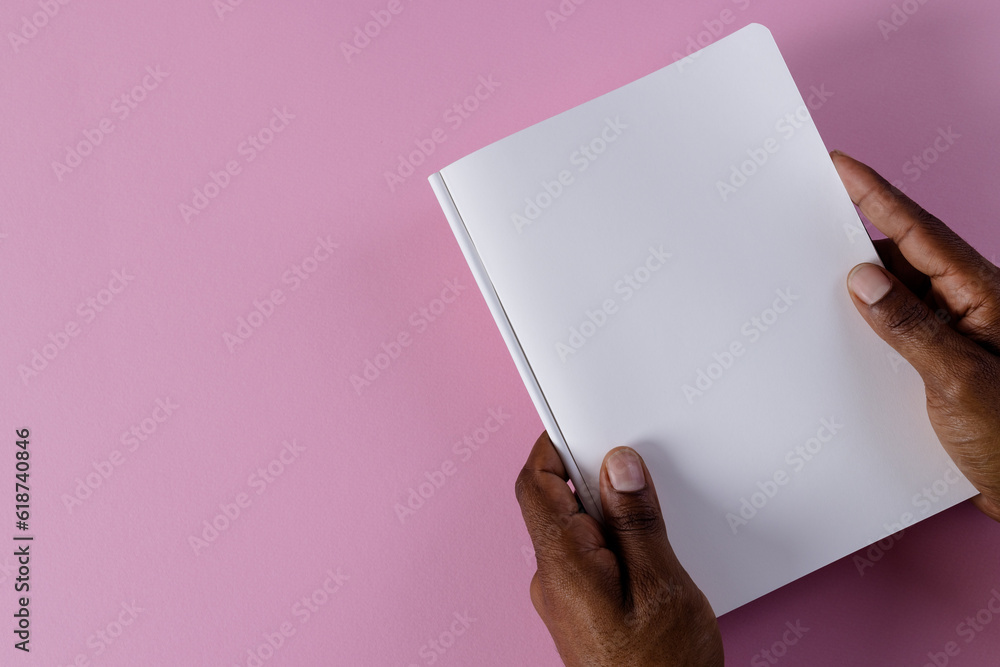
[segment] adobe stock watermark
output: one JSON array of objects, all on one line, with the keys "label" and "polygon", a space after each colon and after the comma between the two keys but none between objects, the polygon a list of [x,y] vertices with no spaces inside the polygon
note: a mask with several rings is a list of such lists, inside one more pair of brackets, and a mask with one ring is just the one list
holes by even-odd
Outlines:
[{"label": "adobe stock watermark", "polygon": [[501,84],[491,75],[479,76],[475,88],[464,98],[454,103],[441,114],[443,123],[423,137],[419,137],[413,141],[415,148],[408,153],[398,155],[395,169],[382,172],[387,184],[392,193],[416,173],[417,168],[424,164],[449,137],[445,127],[452,132],[459,130],[481,107],[482,103],[492,98]]},{"label": "adobe stock watermark", "polygon": [[[990,260],[990,265],[981,264],[972,277],[963,287],[971,295],[993,289],[998,285],[998,277],[996,271],[996,263],[997,259],[994,254]],[[933,312],[933,318],[921,321],[911,329],[919,335],[929,337],[933,336],[940,327],[949,326],[954,318],[946,308],[940,308]],[[885,352],[888,362],[894,373],[898,374],[900,367],[912,368],[908,361],[894,349],[890,348]]]},{"label": "adobe stock watermark", "polygon": [[858,217],[854,220],[843,224],[843,230],[847,238],[851,245],[855,244],[858,238],[867,239],[871,239],[860,217]]},{"label": "adobe stock watermark", "polygon": [[[921,323],[915,326],[914,330],[921,332],[922,335],[932,335],[938,326],[947,326],[953,319],[950,313],[945,308],[940,308],[933,312],[933,319]],[[900,367],[912,367],[906,359],[894,349],[890,347],[886,352],[886,357],[890,366],[894,373],[898,374]]]},{"label": "adobe stock watermark", "polygon": [[21,49],[29,44],[60,12],[62,8],[69,4],[71,0],[38,0],[39,11],[23,16],[16,32],[10,31],[6,34],[15,54],[20,53]]},{"label": "adobe stock watermark", "polygon": [[212,6],[221,22],[225,19],[226,15],[234,12],[238,8],[244,4],[245,0],[212,0]]},{"label": "adobe stock watermark", "polygon": [[742,337],[734,340],[721,351],[713,353],[711,362],[704,368],[696,369],[693,383],[684,385],[680,388],[689,405],[693,405],[695,401],[709,391],[745,355],[752,345],[758,342],[766,332],[770,331],[801,297],[789,288],[775,290],[776,297],[770,306],[742,324],[739,330]]},{"label": "adobe stock watermark", "polygon": [[761,145],[746,150],[747,159],[730,167],[730,174],[726,180],[717,180],[716,187],[723,202],[726,202],[742,188],[780,152],[784,144],[788,142],[804,127],[810,126],[813,122],[810,113],[810,108],[814,111],[819,110],[834,95],[823,84],[819,88],[812,86],[805,105],[800,106],[793,112],[787,113],[775,123],[774,129],[780,136],[767,138]]},{"label": "adobe stock watermark", "polygon": [[433,299],[413,312],[408,319],[411,328],[402,330],[387,342],[383,342],[375,355],[364,360],[360,373],[352,374],[349,380],[357,395],[361,395],[363,390],[369,387],[400,358],[405,350],[413,344],[415,337],[427,331],[434,322],[438,321],[451,304],[455,302],[467,288],[456,279],[447,280],[438,297]]},{"label": "adobe stock watermark", "polygon": [[20,364],[17,370],[23,386],[28,386],[29,382],[50,366],[68,347],[72,339],[80,335],[103,312],[113,303],[135,278],[126,268],[113,271],[106,287],[99,290],[96,294],[83,300],[77,307],[76,312],[80,319],[68,319],[61,328],[47,335],[48,342],[42,344],[41,348],[33,348],[31,356],[27,364]]},{"label": "adobe stock watermark", "polygon": [[884,526],[886,530],[895,533],[911,526],[921,519],[929,515],[939,502],[948,496],[952,489],[964,479],[961,473],[953,461],[949,461],[948,465],[942,472],[941,476],[936,479],[911,497],[911,504],[916,513],[904,512],[894,524]]},{"label": "adobe stock watermark", "polygon": [[63,493],[61,499],[68,512],[72,514],[74,509],[78,508],[109,480],[127,460],[127,454],[135,453],[149,442],[163,423],[167,422],[180,406],[169,397],[157,398],[154,405],[143,418],[121,433],[119,440],[124,447],[120,449],[113,449],[106,459],[90,462],[93,469],[82,477],[75,477],[75,485],[71,493]]},{"label": "adobe stock watermark", "polygon": [[219,512],[210,519],[203,520],[200,533],[188,535],[187,542],[197,557],[234,525],[252,505],[254,496],[260,496],[280,478],[290,466],[296,463],[306,448],[293,439],[283,441],[282,446],[277,455],[264,466],[251,473],[246,482],[247,490],[237,493],[231,502],[219,504]]},{"label": "adobe stock watermark", "polygon": [[910,499],[914,511],[903,512],[895,522],[882,524],[889,536],[880,540],[871,546],[861,555],[855,554],[852,560],[862,578],[866,570],[872,568],[903,537],[905,530],[930,514],[935,505],[947,496],[955,485],[961,482],[962,476],[956,465],[951,461],[940,477],[924,487]]},{"label": "adobe stock watermark", "polygon": [[608,639],[611,645],[623,653],[628,651],[635,640],[634,632],[636,628],[648,627],[651,621],[656,621],[661,608],[676,609],[677,601],[687,598],[687,586],[674,578],[666,578],[656,575],[655,581],[644,581],[643,588],[644,592],[641,600],[634,600],[627,605],[629,609]]},{"label": "adobe stock watermark", "polygon": [[584,4],[587,0],[561,0],[554,9],[549,9],[544,12],[544,16],[550,27],[553,32],[557,31],[557,26],[568,21],[570,17],[574,15],[578,7]]},{"label": "adobe stock watermark", "polygon": [[861,577],[865,575],[866,570],[873,567],[901,540],[905,533],[904,529],[879,540],[872,544],[860,554],[853,554],[852,561]]},{"label": "adobe stock watermark", "polygon": [[[222,335],[223,341],[231,354],[244,344],[274,315],[278,308],[287,302],[287,294],[281,287],[271,289],[269,294],[262,299],[255,299],[248,314],[237,317],[234,332],[225,331]],[[330,259],[340,246],[332,241],[331,235],[317,238],[317,242],[311,252],[289,267],[281,276],[281,284],[289,286],[289,292],[294,292],[300,289],[304,283],[316,274],[320,267]]]},{"label": "adobe stock watermark", "polygon": [[[551,179],[543,179],[540,183],[540,189],[535,195],[524,198],[525,205],[523,209],[516,211],[510,216],[512,223],[519,234],[528,226],[538,221],[544,212],[552,206],[577,181],[573,169],[562,169]],[[613,118],[606,118],[603,126],[592,139],[579,145],[567,158],[571,167],[575,167],[576,174],[580,174],[588,170],[600,157],[608,151],[609,147],[618,141],[628,126],[621,121],[620,116]]]},{"label": "adobe stock watermark", "polygon": [[339,47],[348,64],[351,64],[354,58],[361,55],[395,20],[406,8],[405,0],[389,0],[385,6],[369,11],[370,20],[366,20],[354,28],[350,41],[341,41]]},{"label": "adobe stock watermark", "polygon": [[[470,616],[468,610],[461,612],[454,612],[446,627],[438,633],[436,637],[432,637],[418,649],[417,654],[424,660],[424,664],[429,665],[434,664],[444,656],[469,629],[477,619]],[[417,663],[410,663],[408,667],[417,667]]]},{"label": "adobe stock watermark", "polygon": [[526,563],[529,567],[533,569],[537,568],[537,559],[533,547],[530,545],[521,545],[520,552]]},{"label": "adobe stock watermark", "polygon": [[[144,613],[146,609],[138,606],[133,599],[131,602],[121,602],[118,610],[113,618],[88,636],[85,645],[88,651],[77,653],[70,663],[66,663],[65,667],[90,667],[95,664],[92,660],[99,657],[119,641],[129,627],[135,624],[140,614]],[[63,667],[63,662],[58,666]]]},{"label": "adobe stock watermark", "polygon": [[323,581],[310,592],[293,603],[285,620],[272,631],[261,633],[263,641],[248,648],[240,659],[233,663],[233,667],[261,667],[275,656],[278,650],[285,646],[291,638],[295,636],[298,630],[312,619],[331,601],[332,596],[339,592],[350,578],[338,568],[325,570]]},{"label": "adobe stock watermark", "polygon": [[888,41],[893,33],[897,32],[905,25],[909,22],[910,18],[918,12],[920,8],[928,2],[928,0],[903,0],[903,2],[892,5],[892,10],[887,18],[881,18],[875,23],[883,37],[884,41]]},{"label": "adobe stock watermark", "polygon": [[[939,127],[935,138],[928,146],[902,165],[902,171],[909,179],[910,183],[914,183],[924,176],[941,157],[945,153],[949,151],[961,137],[950,126],[946,129]],[[874,201],[876,206],[881,210],[891,205],[892,201],[901,194],[906,194],[907,183],[902,179],[896,179],[890,183],[888,187],[878,189],[868,196],[869,201]],[[866,239],[870,238],[862,222],[859,217],[856,221],[844,224],[843,228],[850,243],[854,244],[858,238]]]},{"label": "adobe stock watermark", "polygon": [[955,633],[962,642],[962,644],[955,640],[947,641],[940,651],[928,651],[927,660],[921,667],[946,667],[952,663],[952,659],[960,655],[963,645],[967,646],[975,641],[977,637],[988,629],[995,619],[1000,618],[1000,590],[993,588],[990,592],[990,596],[980,609],[970,614],[956,626]]},{"label": "adobe stock watermark", "polygon": [[423,480],[407,489],[405,503],[395,502],[393,509],[400,523],[403,524],[427,503],[459,470],[461,464],[467,462],[513,417],[501,407],[489,409],[482,425],[463,435],[462,439],[454,443],[451,450],[458,460],[458,464],[451,458],[445,459],[440,465],[424,473]]},{"label": "adobe stock watermark", "polygon": [[[719,12],[717,17],[703,21],[702,25],[704,29],[695,34],[688,37],[684,52],[677,51],[673,52],[672,56],[675,62],[681,62],[678,66],[679,71],[683,71],[686,66],[692,63],[701,55],[700,51],[721,38],[726,31],[726,26],[733,24],[737,19],[736,11],[730,8],[725,8]],[[739,12],[745,11],[753,4],[754,0],[731,0]]]},{"label": "adobe stock watermark", "polygon": [[776,641],[769,647],[762,649],[751,658],[750,663],[751,667],[767,667],[777,664],[788,654],[790,649],[799,643],[799,642],[810,629],[802,624],[801,620],[796,620],[794,624],[790,622],[786,622],[784,631],[780,639]]},{"label": "adobe stock watermark", "polygon": [[[570,357],[575,355],[607,325],[612,317],[620,311],[621,305],[613,296],[603,301],[597,309],[585,311],[584,320],[568,329],[568,338],[555,342],[555,352],[563,363]],[[663,245],[649,247],[647,257],[637,268],[627,273],[613,285],[613,293],[621,296],[621,303],[628,302],[651,281],[653,275],[662,269],[673,255],[665,250]]]},{"label": "adobe stock watermark", "polygon": [[902,171],[907,180],[900,179],[893,181],[892,185],[900,191],[905,193],[907,184],[915,183],[921,179],[943,155],[951,149],[962,136],[953,130],[951,125],[946,128],[938,127],[936,136],[923,150],[913,156],[902,165]]},{"label": "adobe stock watermark", "polygon": [[[55,160],[50,164],[58,181],[62,182],[66,176],[82,165],[117,127],[113,118],[105,116],[99,120],[94,128],[85,128],[82,132],[82,138],[70,146],[66,146],[63,161]],[[110,106],[110,111],[119,123],[126,121],[148,97],[151,92],[159,88],[169,75],[157,66],[146,66],[145,74],[137,84],[114,99]]]},{"label": "adobe stock watermark", "polygon": [[189,224],[194,217],[199,215],[231,185],[235,177],[243,173],[244,166],[254,161],[272,145],[278,135],[284,132],[296,116],[288,111],[286,106],[281,109],[274,107],[268,121],[256,132],[249,135],[234,150],[239,157],[227,160],[219,171],[211,170],[204,185],[194,187],[191,199],[178,205],[180,214],[185,223]]},{"label": "adobe stock watermark", "polygon": [[787,451],[783,459],[787,467],[778,469],[769,477],[756,483],[757,490],[741,498],[738,509],[734,512],[728,512],[724,517],[734,536],[762,511],[778,494],[783,487],[787,486],[795,474],[800,472],[823,451],[826,446],[844,429],[845,425],[837,421],[835,417],[824,417],[819,420],[819,426],[813,435],[800,444]]},{"label": "adobe stock watermark", "polygon": [[686,594],[687,585],[674,578],[665,578],[657,576],[654,594],[646,598],[641,609],[633,607],[623,618],[624,627],[629,629],[633,628],[645,618],[655,617],[659,610],[666,605],[670,605]]}]

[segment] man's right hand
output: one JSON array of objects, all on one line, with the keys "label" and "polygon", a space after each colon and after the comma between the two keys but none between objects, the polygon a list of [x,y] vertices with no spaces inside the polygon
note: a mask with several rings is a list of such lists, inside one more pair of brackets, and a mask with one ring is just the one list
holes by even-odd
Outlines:
[{"label": "man's right hand", "polygon": [[857,309],[873,329],[917,370],[925,384],[928,414],[936,434],[954,462],[980,493],[972,502],[992,519],[1000,521],[1000,300],[1000,271],[941,221],[920,207],[869,167],[835,150],[831,157],[852,200],[887,239],[875,243],[888,272],[873,264],[860,264],[849,273],[848,286]]}]

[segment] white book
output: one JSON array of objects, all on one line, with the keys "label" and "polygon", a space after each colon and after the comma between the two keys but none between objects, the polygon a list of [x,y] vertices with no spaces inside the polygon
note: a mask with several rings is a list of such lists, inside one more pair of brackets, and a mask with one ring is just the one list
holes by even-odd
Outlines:
[{"label": "white book", "polygon": [[845,277],[857,263],[880,261],[771,34],[765,27],[753,24],[670,66],[487,146],[433,174],[429,179],[545,426],[588,513],[601,518],[598,475],[607,450],[628,444],[642,454],[655,481],[672,546],[720,615],[976,494],[974,488],[955,468],[930,427],[922,383],[915,371],[868,327],[851,302]]}]

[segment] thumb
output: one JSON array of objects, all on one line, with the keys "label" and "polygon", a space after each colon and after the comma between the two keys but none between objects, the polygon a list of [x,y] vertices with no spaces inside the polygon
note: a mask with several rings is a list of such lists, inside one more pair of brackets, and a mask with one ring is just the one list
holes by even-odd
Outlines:
[{"label": "thumb", "polygon": [[974,364],[978,347],[947,324],[951,318],[946,311],[932,312],[930,308],[889,272],[875,264],[859,264],[848,275],[848,286],[858,310],[874,331],[910,363],[921,376],[928,388],[945,388],[957,377],[961,376],[963,362]]},{"label": "thumb", "polygon": [[610,451],[605,458],[600,480],[600,490],[609,545],[617,554],[624,575],[623,579],[633,599],[642,599],[648,596],[668,578],[672,579],[679,572],[683,572],[669,543],[657,495],[649,472],[639,454],[629,447],[619,447]]}]

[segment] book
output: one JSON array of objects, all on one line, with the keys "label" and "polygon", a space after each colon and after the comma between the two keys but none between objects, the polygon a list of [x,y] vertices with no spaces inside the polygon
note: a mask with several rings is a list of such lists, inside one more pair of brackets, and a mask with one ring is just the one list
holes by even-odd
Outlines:
[{"label": "book", "polygon": [[482,148],[428,178],[533,402],[587,512],[601,520],[598,474],[606,451],[624,444],[641,453],[654,480],[674,552],[720,615],[976,494],[938,442],[927,417],[922,381],[911,367],[870,329],[851,302],[845,277],[858,262],[881,262],[832,162],[809,111],[768,28],[754,23],[669,66]]}]

